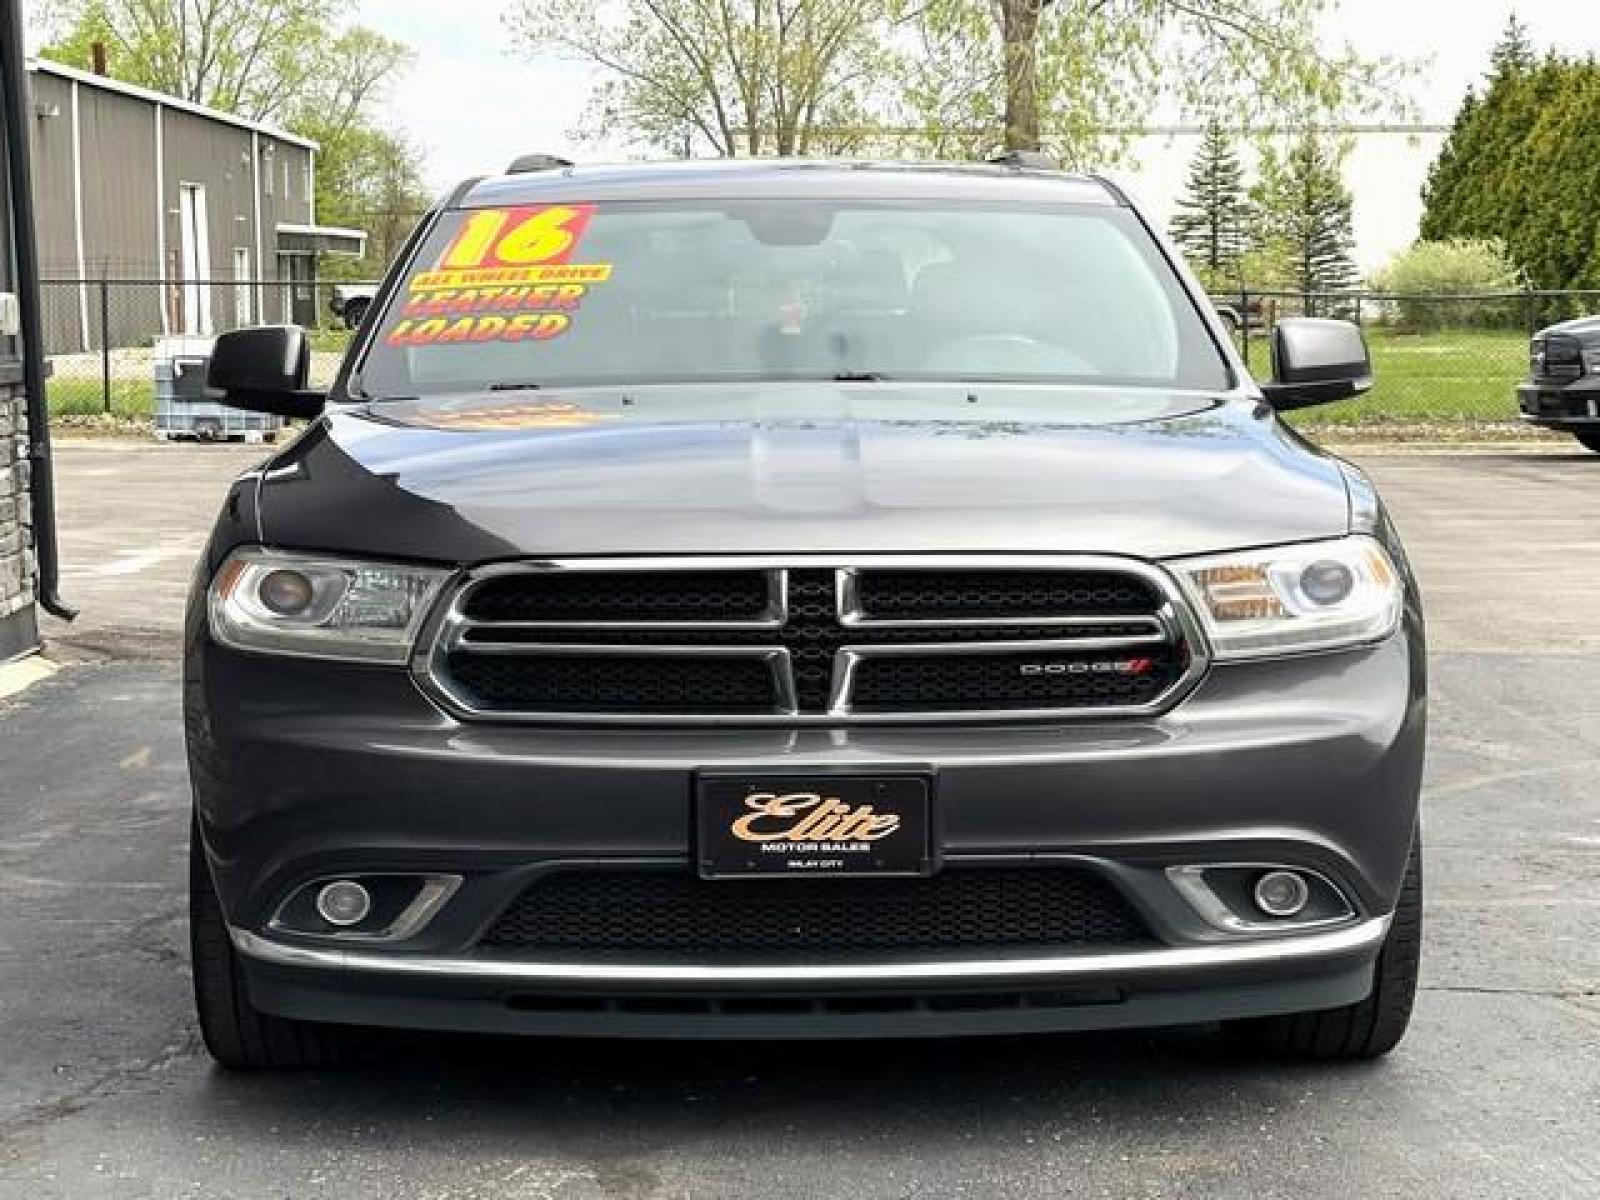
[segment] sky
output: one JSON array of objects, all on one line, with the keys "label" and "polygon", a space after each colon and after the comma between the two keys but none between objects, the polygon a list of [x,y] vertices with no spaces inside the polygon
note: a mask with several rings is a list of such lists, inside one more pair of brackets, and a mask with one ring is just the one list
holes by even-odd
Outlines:
[{"label": "sky", "polygon": [[[514,50],[502,16],[513,5],[495,0],[362,0],[359,20],[417,48],[418,64],[391,92],[387,102],[390,115],[424,152],[429,182],[440,191],[462,176],[498,171],[517,153],[539,151],[597,158],[595,147],[579,147],[569,135],[581,114],[593,80],[588,68],[547,55],[532,60]],[[1424,60],[1425,67],[1413,86],[1422,121],[1442,124],[1451,121],[1465,88],[1479,77],[1512,8],[1522,17],[1538,47],[1558,46],[1568,53],[1600,52],[1600,20],[1574,19],[1574,10],[1587,7],[1591,0],[1414,0],[1344,0],[1325,31],[1330,38],[1348,40],[1364,53]]]},{"label": "sky", "polygon": [[[423,152],[429,184],[441,191],[460,178],[497,171],[519,153],[541,151],[593,159],[605,156],[605,148],[583,147],[571,138],[595,79],[588,68],[547,54],[531,58],[512,44],[503,16],[515,3],[501,0],[359,0],[358,20],[412,46],[418,52],[415,67],[391,88],[384,102],[389,116]],[[1574,54],[1600,53],[1600,21],[1573,17],[1595,0],[1344,0],[1325,30],[1329,39],[1350,41],[1366,55],[1395,55],[1425,63],[1412,88],[1424,122],[1449,123],[1467,86],[1481,76],[1490,50],[1513,7],[1529,27],[1534,44]],[[610,147],[612,158],[624,148]]]}]

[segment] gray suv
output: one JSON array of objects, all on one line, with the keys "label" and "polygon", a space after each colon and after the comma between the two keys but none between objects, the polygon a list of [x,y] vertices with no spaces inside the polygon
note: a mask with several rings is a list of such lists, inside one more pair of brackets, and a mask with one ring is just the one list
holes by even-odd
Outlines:
[{"label": "gray suv", "polygon": [[308,389],[306,336],[287,326],[220,336],[209,377],[234,406],[309,419],[300,437],[233,485],[196,576],[187,630],[185,713],[193,783],[192,930],[197,1005],[207,1045],[229,1067],[307,1066],[342,1054],[351,1025],[602,1036],[769,1038],[931,1036],[1217,1022],[1246,1045],[1325,1059],[1379,1056],[1403,1036],[1416,983],[1420,927],[1418,801],[1425,731],[1425,643],[1418,594],[1394,530],[1366,477],[1297,437],[1276,411],[1355,395],[1371,384],[1361,333],[1335,321],[1286,321],[1273,332],[1273,379],[1252,380],[1203,293],[1145,217],[1110,183],[1012,163],[925,166],[762,161],[532,169],[462,184],[423,220],[390,273],[330,392]]}]

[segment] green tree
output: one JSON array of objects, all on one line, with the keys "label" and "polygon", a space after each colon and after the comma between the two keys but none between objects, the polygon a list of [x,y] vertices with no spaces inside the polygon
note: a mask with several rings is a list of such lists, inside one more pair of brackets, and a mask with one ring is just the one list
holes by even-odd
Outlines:
[{"label": "green tree", "polygon": [[1526,25],[1512,11],[1500,39],[1491,52],[1491,79],[1514,73],[1525,73],[1532,70],[1537,62],[1537,53],[1529,37]]},{"label": "green tree", "polygon": [[1498,239],[1531,283],[1546,290],[1600,286],[1600,115],[1600,63],[1551,55],[1538,59],[1521,26],[1513,20],[1491,56],[1491,69],[1482,92],[1468,92],[1425,188],[1422,238],[1433,241],[1456,239]]},{"label": "green tree", "polygon": [[1285,282],[1294,290],[1307,295],[1307,313],[1331,307],[1313,294],[1348,291],[1359,284],[1359,274],[1353,260],[1353,199],[1342,178],[1343,149],[1315,130],[1307,130],[1296,138],[1285,152],[1269,151],[1263,163],[1263,179],[1252,195],[1260,214],[1259,228],[1263,241],[1275,245],[1286,273]]},{"label": "green tree", "polygon": [[590,0],[520,0],[505,18],[516,43],[530,53],[555,48],[601,69],[604,76],[586,117],[586,131],[601,136],[616,135],[653,148],[686,155],[702,148],[721,155],[838,153],[858,149],[874,122],[870,96],[888,61],[889,22],[883,3],[872,0],[620,0],[615,4],[597,4]]},{"label": "green tree", "polygon": [[1137,125],[1159,106],[1201,115],[1225,112],[1240,124],[1284,123],[1296,126],[1341,115],[1395,108],[1405,67],[1388,59],[1370,60],[1323,37],[1322,19],[1337,10],[1338,0],[890,0],[891,10],[915,24],[918,38],[902,69],[907,81],[896,99],[906,111],[902,124],[941,131],[952,125],[973,139],[1021,150],[1044,149],[1070,164],[1093,165],[1108,157],[1106,131]]},{"label": "green tree", "polygon": [[1541,66],[1519,20],[1513,15],[1491,55],[1491,68],[1483,95],[1469,89],[1455,118],[1446,144],[1430,169],[1423,195],[1425,209],[1420,233],[1423,240],[1440,241],[1462,237],[1497,237],[1501,214],[1499,196],[1504,195],[1511,158],[1528,137],[1541,112],[1542,97],[1552,86],[1549,70]]},{"label": "green tree", "polygon": [[1515,325],[1521,318],[1521,305],[1512,301],[1494,302],[1448,299],[1480,293],[1509,292],[1521,287],[1520,271],[1510,262],[1503,244],[1494,240],[1454,239],[1440,242],[1419,241],[1392,259],[1372,281],[1380,291],[1396,294],[1401,326],[1414,330],[1433,330],[1449,327],[1487,327]]},{"label": "green tree", "polygon": [[423,181],[420,157],[408,141],[364,121],[321,129],[313,122],[302,122],[300,132],[319,141],[323,148],[316,178],[316,210],[320,220],[329,224],[362,229],[368,233],[366,252],[362,258],[328,257],[321,274],[330,279],[374,279],[380,277],[398,253],[411,229],[430,206],[431,196]]},{"label": "green tree", "polygon": [[1208,121],[1199,147],[1192,162],[1185,192],[1177,201],[1177,211],[1170,223],[1170,232],[1208,288],[1219,292],[1237,283],[1241,259],[1250,248],[1250,229],[1253,220],[1244,180],[1244,172],[1230,134],[1219,120]]}]

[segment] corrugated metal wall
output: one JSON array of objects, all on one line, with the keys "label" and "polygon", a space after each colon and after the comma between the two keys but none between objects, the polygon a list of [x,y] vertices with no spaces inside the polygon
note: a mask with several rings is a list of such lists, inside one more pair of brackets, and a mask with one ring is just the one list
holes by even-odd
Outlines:
[{"label": "corrugated metal wall", "polygon": [[[205,308],[211,329],[229,329],[243,322],[288,320],[287,268],[276,252],[276,224],[310,224],[314,218],[310,149],[200,114],[35,70],[29,76],[35,110],[31,121],[40,260],[45,280],[166,280],[143,287],[120,286],[104,317],[94,285],[48,284],[44,290],[46,353],[58,355],[99,350],[105,325],[112,346],[147,345],[164,330],[179,331]],[[234,284],[243,272],[255,286],[183,288],[181,213],[185,184],[203,188],[207,233],[201,273],[206,280]],[[80,193],[74,187],[74,90],[76,94]],[[81,261],[76,223],[82,202]]]},{"label": "corrugated metal wall", "polygon": [[[154,243],[157,215],[155,162],[156,108],[137,99],[80,85],[78,101],[84,245],[83,265],[90,279],[149,279],[158,276],[160,261]],[[137,344],[160,327],[160,287],[126,290],[102,313],[97,292],[89,290],[88,349],[99,349],[103,323],[112,346]]]},{"label": "corrugated metal wall", "polygon": [[[29,75],[34,111],[29,114],[36,236],[41,274],[45,278],[77,278],[79,271],[76,247],[73,172],[73,149],[72,84],[66,80],[34,73]],[[43,317],[46,354],[63,347],[79,347],[82,337],[81,307],[64,293],[45,305]]]}]

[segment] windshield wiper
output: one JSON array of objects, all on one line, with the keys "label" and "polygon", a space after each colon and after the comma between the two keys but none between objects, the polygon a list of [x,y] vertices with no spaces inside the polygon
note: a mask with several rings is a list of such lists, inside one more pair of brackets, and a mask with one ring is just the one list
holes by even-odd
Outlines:
[{"label": "windshield wiper", "polygon": [[890,380],[890,376],[876,372],[840,372],[832,376],[833,381],[840,382],[886,382]]},{"label": "windshield wiper", "polygon": [[508,391],[541,390],[543,385],[535,382],[512,381],[492,382],[487,389],[492,392]]}]

